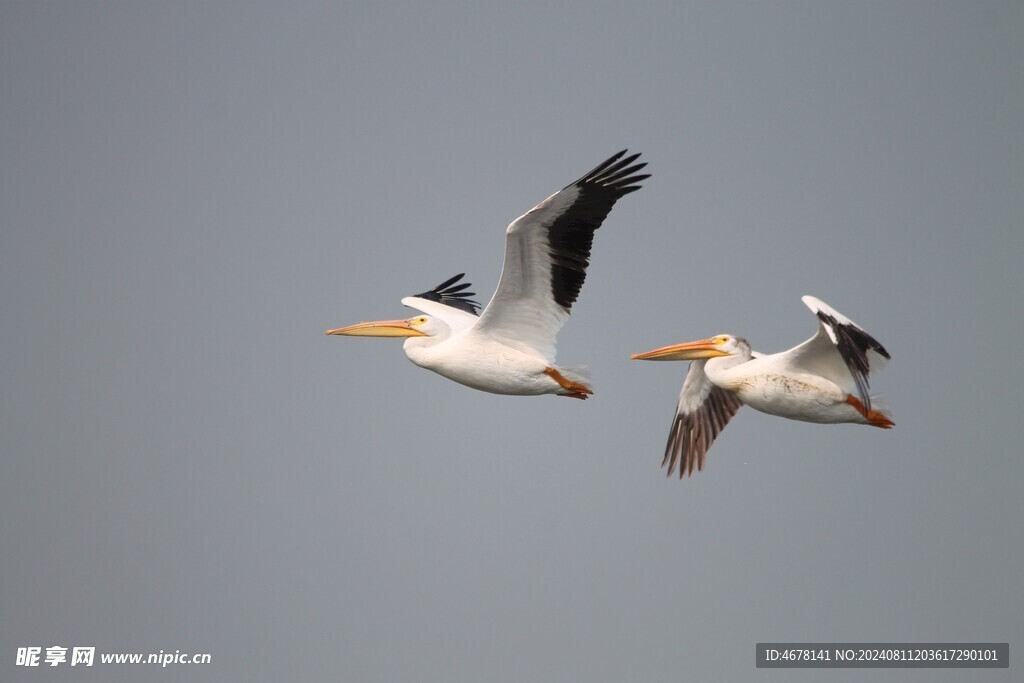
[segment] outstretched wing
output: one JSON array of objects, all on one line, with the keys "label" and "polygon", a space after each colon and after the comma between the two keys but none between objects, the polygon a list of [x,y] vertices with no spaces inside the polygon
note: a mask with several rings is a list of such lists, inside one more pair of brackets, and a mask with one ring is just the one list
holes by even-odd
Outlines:
[{"label": "outstretched wing", "polygon": [[577,181],[549,197],[507,227],[504,265],[497,290],[481,316],[475,331],[501,338],[502,342],[530,353],[539,353],[550,362],[554,362],[556,334],[566,320],[584,282],[594,235],[619,198],[640,188],[639,183],[650,175],[637,173],[647,164],[634,164],[640,154],[627,156],[624,149],[598,166]]},{"label": "outstretched wing", "polygon": [[713,442],[742,404],[735,394],[722,390],[711,383],[704,371],[705,360],[692,361],[682,387],[665,450],[662,466],[668,466],[667,476],[671,476],[678,463],[680,478],[693,473],[694,467],[702,472],[706,454]]},{"label": "outstretched wing", "polygon": [[817,374],[832,381],[849,393],[856,393],[867,410],[871,409],[869,390],[869,372],[891,358],[887,350],[868,333],[848,318],[813,296],[803,296],[802,301],[819,318],[819,326],[815,335],[803,343],[784,353],[789,364],[796,368]]},{"label": "outstretched wing", "polygon": [[465,275],[461,273],[425,292],[401,299],[403,305],[416,309],[439,319],[447,325],[453,333],[467,329],[478,321],[479,303],[471,299],[476,294],[464,291],[472,286],[469,282],[457,283]]}]

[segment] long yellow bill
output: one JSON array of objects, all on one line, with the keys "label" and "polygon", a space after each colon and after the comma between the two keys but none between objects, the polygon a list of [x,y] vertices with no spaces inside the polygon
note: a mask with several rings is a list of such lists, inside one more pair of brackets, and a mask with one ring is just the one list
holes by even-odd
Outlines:
[{"label": "long yellow bill", "polygon": [[631,356],[633,360],[669,361],[705,359],[731,355],[726,352],[720,350],[711,338],[697,341],[667,346]]},{"label": "long yellow bill", "polygon": [[356,336],[387,337],[414,337],[427,335],[414,327],[408,320],[388,320],[386,321],[364,322],[346,327],[328,330],[324,334],[331,335]]}]

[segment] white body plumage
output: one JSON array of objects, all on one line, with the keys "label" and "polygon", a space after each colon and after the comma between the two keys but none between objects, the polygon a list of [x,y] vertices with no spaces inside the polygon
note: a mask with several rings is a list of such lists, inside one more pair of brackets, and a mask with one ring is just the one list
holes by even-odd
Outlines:
[{"label": "white body plumage", "polygon": [[706,376],[715,385],[734,393],[742,403],[764,413],[795,420],[819,423],[853,423],[868,424],[868,419],[847,401],[847,392],[834,382],[824,377],[793,368],[782,353],[759,357],[733,367],[722,367],[724,359],[710,358],[705,365]]},{"label": "white body plumage", "polygon": [[544,371],[550,367],[549,363],[538,355],[528,354],[483,335],[475,334],[471,329],[457,334],[441,342],[432,344],[430,339],[419,337],[406,340],[403,349],[410,360],[415,364],[468,387],[491,393],[513,395],[533,395],[556,394],[564,390],[560,384]]}]

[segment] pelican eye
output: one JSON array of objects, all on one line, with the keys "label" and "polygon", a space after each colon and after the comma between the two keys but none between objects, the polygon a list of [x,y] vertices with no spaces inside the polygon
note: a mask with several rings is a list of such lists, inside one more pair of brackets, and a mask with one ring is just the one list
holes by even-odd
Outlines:
[{"label": "pelican eye", "polygon": [[411,321],[411,324],[416,325],[422,325],[426,323],[427,322],[427,318],[422,316],[417,318],[416,318]]}]

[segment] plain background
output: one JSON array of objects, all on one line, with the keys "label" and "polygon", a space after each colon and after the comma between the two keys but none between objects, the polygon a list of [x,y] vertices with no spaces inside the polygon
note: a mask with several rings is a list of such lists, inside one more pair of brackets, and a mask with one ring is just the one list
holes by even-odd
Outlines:
[{"label": "plain background", "polygon": [[[466,3],[2,2],[0,14],[0,677],[5,681],[680,681],[684,680],[1007,681],[1019,676],[1024,630],[1020,360],[1024,193],[1024,6],[1020,2]],[[409,364],[395,340],[324,337],[325,328],[410,314],[398,301],[464,270],[485,303],[499,275],[506,223],[625,146],[643,152],[653,178],[618,204],[597,235],[589,278],[560,341],[560,363],[590,365],[598,392],[589,402],[476,393]],[[895,358],[872,382],[896,415],[895,430],[801,424],[742,410],[711,449],[706,471],[686,481],[666,480],[658,464],[685,364],[630,363],[629,354],[724,331],[744,335],[766,353],[791,347],[816,329],[799,296],[816,294],[875,334]],[[1010,671],[764,671],[753,668],[756,641],[1009,641]],[[17,646],[96,646],[99,652],[210,652],[211,666],[17,669]]]}]

